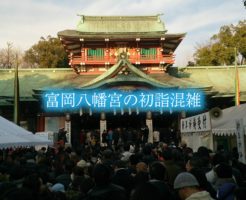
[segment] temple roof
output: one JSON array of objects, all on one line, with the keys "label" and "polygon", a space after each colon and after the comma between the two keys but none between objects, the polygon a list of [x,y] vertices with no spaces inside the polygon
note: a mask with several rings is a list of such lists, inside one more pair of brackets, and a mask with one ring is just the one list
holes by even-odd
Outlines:
[{"label": "temple roof", "polygon": [[[87,88],[112,84],[114,81],[117,82],[126,81],[120,76],[116,76],[116,73],[123,69],[116,66],[102,75],[81,75],[75,74],[73,70],[69,68],[61,68],[53,69],[49,68],[45,69],[44,68],[36,69],[19,69],[20,94],[21,100],[33,100],[33,90],[40,90],[54,88],[66,89],[73,88]],[[150,86],[158,86],[160,82],[163,87],[195,88],[201,88],[209,90],[218,91],[213,97],[234,97],[234,86],[235,70],[233,66],[227,67],[220,67],[194,67],[178,68],[181,75],[172,76],[166,73],[160,74],[148,74],[146,78],[141,74],[140,70],[136,71],[135,76],[128,79],[129,80],[136,80],[135,84],[144,80]],[[3,99],[13,99],[14,93],[14,69],[0,69],[0,105],[10,105]],[[246,101],[246,66],[239,67],[239,73],[241,97],[241,101]],[[131,66],[127,69],[131,70]],[[153,78],[156,81],[152,81]]]},{"label": "temple roof", "polygon": [[163,38],[165,39],[164,44],[164,53],[169,54],[170,52],[174,52],[185,36],[186,34],[184,33],[168,34],[157,32],[147,32],[125,33],[96,33],[92,32],[88,33],[81,32],[74,30],[66,30],[58,32],[58,36],[62,39],[62,43],[67,46],[65,48],[74,53],[78,53],[81,52],[81,38],[83,38],[84,42],[89,41],[105,42],[105,38],[107,38],[111,41],[122,41],[131,40],[135,42],[136,38],[141,38],[141,40],[145,39],[152,43],[152,44],[156,43],[158,46],[160,43],[160,39]]},{"label": "temple roof", "polygon": [[94,79],[87,83],[80,88],[85,89],[93,89],[102,87],[105,85],[123,84],[127,85],[131,84],[133,85],[137,84],[142,85],[146,84],[150,87],[163,88],[177,88],[177,86],[172,84],[161,82],[147,75],[129,62],[128,60],[124,59],[120,59],[118,62],[107,71]]},{"label": "temple roof", "polygon": [[160,15],[150,16],[87,16],[81,15],[81,18],[77,26],[77,29],[69,29],[61,31],[57,33],[62,42],[70,52],[77,53],[81,52],[81,41],[85,42],[90,41],[105,42],[105,39],[112,41],[136,41],[136,38],[138,38],[142,41],[149,42],[153,45],[153,44],[160,45],[160,40],[164,40],[164,53],[174,52],[177,47],[180,43],[186,34],[185,33],[167,34],[164,24],[160,19]]},{"label": "temple roof", "polygon": [[[209,66],[205,67],[187,67],[179,70],[186,74],[182,79],[184,80],[188,80],[194,82],[199,82],[199,84],[203,86],[208,85],[212,85],[215,90],[220,92],[214,97],[230,97],[228,96],[234,97],[235,95],[235,66]],[[240,87],[240,100],[242,101],[246,101],[246,67],[245,65],[243,66],[238,66],[239,81]]]},{"label": "temple roof", "polygon": [[160,18],[160,15],[150,16],[90,16],[80,15],[80,17],[81,17],[76,30],[80,32],[92,32],[99,33],[103,32],[108,33],[114,33],[119,32],[123,33],[142,32],[164,32],[166,31],[163,23]]},{"label": "temple roof", "polygon": [[[176,87],[183,88],[198,88],[198,83],[193,82],[172,76],[166,73],[153,75],[147,75],[127,62],[121,61],[112,67],[102,75],[79,75],[75,73],[72,69],[68,68],[46,69],[42,68],[38,69],[19,69],[19,74],[20,96],[22,100],[28,99],[33,101],[33,90],[42,90],[55,88],[60,89],[67,89],[76,88],[87,89],[109,85],[113,85],[118,82],[120,84],[128,81],[128,83],[133,84],[139,85],[144,84],[150,87],[172,88]],[[14,70],[0,69],[0,99],[12,99],[14,95]],[[125,79],[119,72],[127,65],[128,72],[130,72],[129,76],[125,76]]]}]

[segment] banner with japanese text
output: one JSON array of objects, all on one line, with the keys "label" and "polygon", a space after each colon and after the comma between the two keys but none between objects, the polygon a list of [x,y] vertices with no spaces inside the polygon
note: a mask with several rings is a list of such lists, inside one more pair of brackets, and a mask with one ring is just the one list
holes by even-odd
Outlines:
[{"label": "banner with japanese text", "polygon": [[181,119],[180,127],[181,133],[186,133],[199,132],[210,131],[211,129],[211,123],[210,116],[209,112],[205,112],[207,113],[200,114],[192,117],[184,118],[186,119]]},{"label": "banner with japanese text", "polygon": [[239,154],[239,160],[244,163],[246,163],[245,160],[246,160],[245,151],[245,147],[244,132],[245,130],[243,124],[243,119],[239,119],[235,121],[236,125],[236,132],[237,146],[237,150]]}]

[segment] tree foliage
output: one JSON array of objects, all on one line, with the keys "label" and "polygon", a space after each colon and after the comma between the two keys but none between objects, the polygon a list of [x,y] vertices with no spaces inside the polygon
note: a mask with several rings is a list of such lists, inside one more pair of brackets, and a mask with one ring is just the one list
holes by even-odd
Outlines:
[{"label": "tree foliage", "polygon": [[238,58],[237,61],[240,64],[245,64],[246,54],[246,20],[242,21],[238,21],[240,22],[236,25],[228,25],[221,27],[219,33],[211,37],[208,44],[202,45],[198,45],[198,46],[194,55],[194,58],[196,65],[205,66],[214,65],[218,66],[219,65],[233,65],[235,61],[235,47],[237,50],[237,54]]},{"label": "tree foliage", "polygon": [[48,38],[41,37],[37,44],[35,44],[29,49],[25,52],[24,59],[25,62],[32,67],[47,68],[57,68],[68,67],[68,58],[66,52],[59,39],[49,36],[46,37]]}]

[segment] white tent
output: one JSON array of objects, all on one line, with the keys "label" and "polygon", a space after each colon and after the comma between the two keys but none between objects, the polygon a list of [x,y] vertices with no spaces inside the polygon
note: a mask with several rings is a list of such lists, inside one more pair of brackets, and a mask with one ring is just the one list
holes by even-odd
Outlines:
[{"label": "white tent", "polygon": [[0,148],[16,147],[25,146],[45,145],[52,145],[52,142],[49,140],[34,134],[28,131],[23,128],[18,126],[12,122],[0,116]]},{"label": "white tent", "polygon": [[235,121],[241,119],[243,119],[243,124],[245,127],[246,123],[246,104],[240,104],[242,105],[230,107],[222,110],[222,116],[218,119],[213,119],[211,120],[212,126],[212,133],[215,135],[226,136],[235,135],[236,131],[236,125]]},{"label": "white tent", "polygon": [[[181,134],[182,140],[186,142],[188,146],[189,146],[195,150],[197,150],[198,147],[203,146],[213,149],[214,147],[213,135],[224,136],[229,136],[236,135],[236,120],[244,119],[243,120],[243,126],[245,129],[246,125],[246,104],[240,104],[242,105],[230,107],[222,110],[222,112],[221,117],[214,119],[212,117],[211,122],[210,128],[209,130],[201,131],[197,130],[197,131],[192,130],[184,132],[181,131]],[[201,115],[209,115],[209,112],[197,115],[187,118],[184,119],[186,120],[190,120],[188,119],[196,120],[200,117],[201,120]],[[245,131],[244,134],[246,134]]]}]

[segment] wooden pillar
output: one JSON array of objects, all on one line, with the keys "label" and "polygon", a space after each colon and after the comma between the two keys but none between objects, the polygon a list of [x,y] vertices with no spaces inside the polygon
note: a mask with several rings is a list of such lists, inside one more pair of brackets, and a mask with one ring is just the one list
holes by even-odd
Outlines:
[{"label": "wooden pillar", "polygon": [[81,51],[81,61],[82,63],[85,62],[85,50],[82,46]]},{"label": "wooden pillar", "polygon": [[88,48],[84,48],[84,61],[87,61],[87,54]]},{"label": "wooden pillar", "polygon": [[148,111],[146,114],[146,125],[147,125],[149,130],[148,141],[149,143],[153,143],[153,126],[152,115],[151,111]]},{"label": "wooden pillar", "polygon": [[45,130],[45,118],[43,113],[39,113],[38,115],[37,113],[37,130],[35,131],[40,132],[46,131]]},{"label": "wooden pillar", "polygon": [[105,41],[106,45],[105,43],[104,54],[104,59],[107,64],[109,64],[109,57],[110,59],[109,54],[109,50],[110,52],[109,47],[109,38],[105,38]]}]

